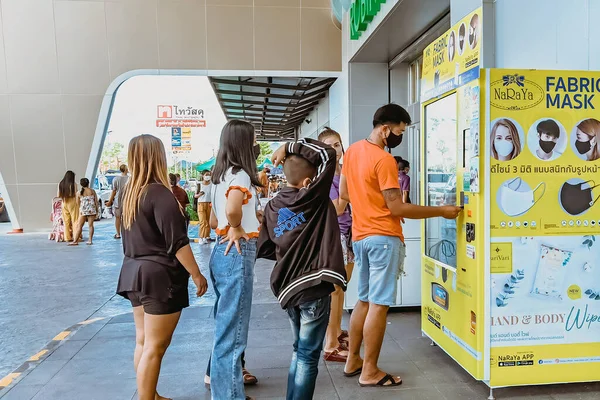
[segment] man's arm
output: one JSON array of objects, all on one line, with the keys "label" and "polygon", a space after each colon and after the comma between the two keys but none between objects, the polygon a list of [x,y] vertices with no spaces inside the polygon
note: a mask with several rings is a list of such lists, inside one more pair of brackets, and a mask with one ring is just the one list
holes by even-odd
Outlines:
[{"label": "man's arm", "polygon": [[443,206],[439,207],[421,206],[405,203],[402,197],[402,193],[399,188],[383,190],[382,193],[388,208],[394,216],[399,217],[413,219],[423,219],[437,217],[443,217],[447,219],[455,219],[462,210],[460,207],[454,206]]}]

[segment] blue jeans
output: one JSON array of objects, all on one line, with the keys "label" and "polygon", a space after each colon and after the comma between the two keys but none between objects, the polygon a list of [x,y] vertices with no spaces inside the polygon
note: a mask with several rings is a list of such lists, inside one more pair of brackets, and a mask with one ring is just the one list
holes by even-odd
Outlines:
[{"label": "blue jeans", "polygon": [[256,238],[249,241],[242,240],[240,244],[242,254],[233,246],[228,255],[224,255],[227,244],[219,244],[219,237],[212,253],[210,263],[210,270],[216,296],[214,311],[215,324],[214,343],[210,366],[212,399],[219,400],[245,400],[245,394],[243,382],[241,357],[246,348],[248,335],[253,289],[254,267],[256,259],[257,243]]},{"label": "blue jeans", "polygon": [[369,236],[362,240],[352,243],[355,255],[355,272],[358,276],[358,297],[360,301],[385,306],[391,306],[396,304],[397,288],[397,280],[403,270],[406,248],[400,238],[387,236]]},{"label": "blue jeans", "polygon": [[312,399],[318,372],[318,365],[329,320],[331,299],[329,294],[328,296],[293,307],[287,309],[294,337],[293,354],[288,377],[287,400],[303,400]]}]

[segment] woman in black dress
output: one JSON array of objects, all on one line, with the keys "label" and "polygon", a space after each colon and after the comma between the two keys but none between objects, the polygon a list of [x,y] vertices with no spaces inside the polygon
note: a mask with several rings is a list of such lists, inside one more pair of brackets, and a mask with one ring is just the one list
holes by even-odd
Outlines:
[{"label": "woman in black dress", "polygon": [[161,141],[152,135],[142,135],[132,139],[129,145],[128,156],[131,169],[131,177],[124,191],[122,200],[123,214],[123,236],[124,259],[116,292],[132,302],[136,331],[136,344],[134,358],[139,400],[163,400],[156,390],[162,359],[169,345],[183,308],[189,307],[188,282],[190,274],[197,288],[196,296],[201,296],[207,291],[207,282],[199,269],[189,244],[184,214],[170,188],[167,178],[167,168],[165,150]]}]

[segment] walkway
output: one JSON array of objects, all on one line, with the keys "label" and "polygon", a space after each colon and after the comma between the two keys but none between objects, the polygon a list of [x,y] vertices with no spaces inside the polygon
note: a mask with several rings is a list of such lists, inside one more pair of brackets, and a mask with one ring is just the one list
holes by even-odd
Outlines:
[{"label": "walkway", "polygon": [[[20,362],[27,360],[16,374],[9,376],[14,382],[0,393],[1,400],[94,400],[137,399],[132,360],[135,333],[132,315],[128,303],[113,295],[118,269],[120,245],[110,238],[110,225],[104,224],[99,227],[99,236],[95,246],[72,249],[46,241],[39,235],[12,236],[0,235],[0,247],[2,251],[0,291],[5,290],[3,301],[8,301],[11,312],[0,311],[2,350],[0,357],[6,357],[6,347],[22,355]],[[486,399],[489,391],[484,384],[476,382],[440,349],[421,336],[419,314],[415,312],[392,312],[389,316],[386,336],[380,361],[381,367],[404,378],[404,384],[397,389],[359,389],[356,378],[343,378],[341,364],[321,362],[315,399],[339,400],[380,399],[435,400]],[[286,315],[275,302],[268,285],[271,264],[260,260],[256,269],[255,292],[247,357],[248,367],[260,380],[258,385],[248,389],[248,393],[259,399],[283,399],[291,350],[291,334]],[[210,395],[203,384],[203,377],[211,346],[214,323],[211,317],[212,297],[210,293],[185,310],[165,359],[158,391],[177,400],[209,399]],[[496,399],[600,399],[600,384],[580,384],[496,390]],[[194,249],[205,271],[209,248],[195,245]],[[40,351],[43,345],[33,347],[43,334],[49,344]],[[9,331],[7,322],[19,327],[17,331]]]}]

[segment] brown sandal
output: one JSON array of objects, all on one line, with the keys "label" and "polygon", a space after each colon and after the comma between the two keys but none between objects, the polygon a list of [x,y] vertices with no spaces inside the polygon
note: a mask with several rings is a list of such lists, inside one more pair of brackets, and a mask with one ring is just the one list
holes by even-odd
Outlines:
[{"label": "brown sandal", "polygon": [[243,375],[243,379],[244,385],[254,385],[258,383],[258,381],[257,377],[253,375],[245,368],[242,369]]},{"label": "brown sandal", "polygon": [[344,330],[342,330],[342,332],[338,338],[338,341],[342,350],[348,351],[349,347],[349,336],[348,331]]},{"label": "brown sandal", "polygon": [[324,359],[325,361],[336,362],[344,362],[344,364],[347,360],[347,355],[343,355],[339,353],[346,350],[339,346],[339,347],[331,352],[324,352]]}]

